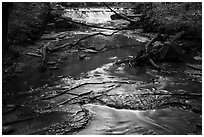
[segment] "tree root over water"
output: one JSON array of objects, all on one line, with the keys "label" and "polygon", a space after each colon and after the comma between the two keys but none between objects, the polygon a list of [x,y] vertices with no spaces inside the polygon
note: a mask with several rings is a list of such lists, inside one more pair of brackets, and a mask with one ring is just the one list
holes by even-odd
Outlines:
[{"label": "tree root over water", "polygon": [[181,52],[181,50],[177,44],[176,46],[176,42],[186,33],[183,31],[180,32],[173,36],[174,37],[169,40],[158,45],[153,45],[153,44],[161,35],[161,33],[156,34],[154,38],[145,45],[145,49],[140,50],[137,55],[133,58],[127,59],[122,61],[118,61],[114,64],[118,65],[122,63],[127,63],[131,66],[134,67],[146,64],[148,64],[148,63],[153,66],[156,70],[161,71],[162,69],[154,62],[157,61],[179,61]]}]

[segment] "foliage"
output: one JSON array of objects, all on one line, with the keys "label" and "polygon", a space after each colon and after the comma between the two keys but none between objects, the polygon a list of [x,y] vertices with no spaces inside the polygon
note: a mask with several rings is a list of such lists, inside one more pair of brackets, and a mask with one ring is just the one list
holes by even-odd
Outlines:
[{"label": "foliage", "polygon": [[9,19],[9,23],[8,34],[10,43],[17,44],[24,44],[33,40],[39,38],[39,35],[42,29],[43,27],[44,29],[44,22],[45,22],[48,11],[48,3],[37,3],[25,2],[23,3],[14,3],[14,7],[13,8]]},{"label": "foliage", "polygon": [[194,2],[189,2],[183,3],[175,2],[155,3],[157,2],[153,3],[144,3],[136,4],[135,7],[135,11],[136,13],[139,7],[140,11],[140,12],[145,13],[146,17],[145,18],[149,20],[146,22],[147,28],[150,28],[157,31],[160,30],[164,31],[168,33],[172,33],[177,32],[183,30],[187,32],[188,34],[201,36],[202,32],[202,3]]}]

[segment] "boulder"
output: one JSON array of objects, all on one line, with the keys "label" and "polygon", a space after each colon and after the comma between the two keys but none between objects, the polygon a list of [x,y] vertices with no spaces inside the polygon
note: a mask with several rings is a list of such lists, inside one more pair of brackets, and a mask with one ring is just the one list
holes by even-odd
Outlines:
[{"label": "boulder", "polygon": [[83,55],[79,55],[79,59],[82,60],[86,58],[86,54],[81,54]]}]

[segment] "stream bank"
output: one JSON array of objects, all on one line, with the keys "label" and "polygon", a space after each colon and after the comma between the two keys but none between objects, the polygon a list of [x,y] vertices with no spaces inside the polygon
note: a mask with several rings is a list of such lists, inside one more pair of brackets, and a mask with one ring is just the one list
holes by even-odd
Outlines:
[{"label": "stream bank", "polygon": [[[111,36],[107,36],[99,35],[87,38],[74,47],[66,47],[48,56],[48,68],[43,72],[39,71],[39,67],[41,62],[41,58],[26,55],[22,59],[26,62],[26,66],[22,67],[23,71],[18,73],[16,77],[9,79],[4,84],[5,95],[6,101],[5,106],[3,106],[3,125],[7,126],[11,126],[13,130],[4,134],[150,134],[202,134],[202,72],[188,67],[186,62],[200,66],[202,61],[193,59],[199,54],[187,50],[183,56],[185,62],[179,63],[160,62],[159,65],[165,68],[166,72],[160,72],[151,68],[150,66],[145,66],[133,68],[125,64],[115,65],[116,61],[133,57],[150,39],[155,34],[143,34],[139,28],[138,30],[126,30],[117,32]],[[84,28],[79,30],[65,31],[56,29],[50,30],[39,40],[39,44],[51,42],[51,46],[56,47],[65,43],[72,43],[91,34],[99,32],[107,34],[112,34],[113,30],[104,30],[93,28],[90,29]],[[128,23],[122,20],[111,21],[110,16],[111,12],[102,9],[98,11],[94,9],[86,9],[85,13],[83,8],[77,11],[70,9],[64,14],[69,17],[78,15],[78,20],[82,19],[87,22],[96,25],[111,26],[127,25]],[[35,53],[40,46],[32,46],[32,49],[25,52]],[[57,35],[58,37],[52,41],[44,38]],[[104,18],[95,18],[102,14]],[[92,22],[93,16],[96,20]],[[174,128],[175,122],[177,126]]]}]

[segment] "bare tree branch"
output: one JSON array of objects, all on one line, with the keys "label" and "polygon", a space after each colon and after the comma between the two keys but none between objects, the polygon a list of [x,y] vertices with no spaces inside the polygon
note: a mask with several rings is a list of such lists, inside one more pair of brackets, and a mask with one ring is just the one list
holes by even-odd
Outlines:
[{"label": "bare tree branch", "polygon": [[68,46],[72,47],[76,45],[83,40],[93,36],[100,35],[106,36],[110,36],[114,35],[114,34],[119,32],[120,31],[116,31],[110,34],[100,33],[102,32],[92,34],[84,37],[85,38],[82,38],[77,41],[73,44],[72,43],[64,44],[58,47],[51,49],[48,50],[52,53],[53,52],[55,52],[63,48]]},{"label": "bare tree branch", "polygon": [[132,23],[135,23],[136,21],[129,18],[123,15],[119,14],[110,7],[104,2],[103,3],[104,5],[117,15],[124,19],[125,20],[126,20]]}]

